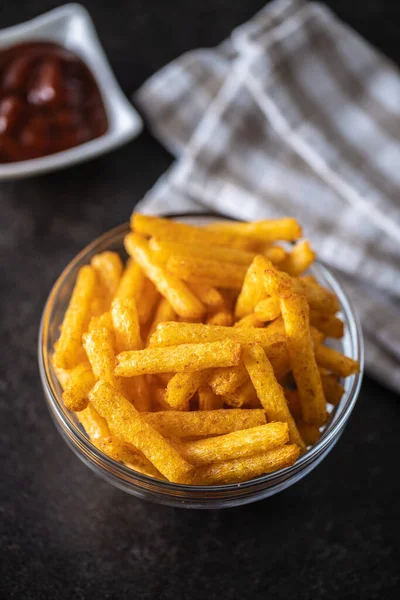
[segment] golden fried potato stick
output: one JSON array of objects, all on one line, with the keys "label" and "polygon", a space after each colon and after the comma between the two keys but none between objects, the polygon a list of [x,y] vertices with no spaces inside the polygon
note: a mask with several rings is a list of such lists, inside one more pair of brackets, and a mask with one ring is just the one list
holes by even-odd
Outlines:
[{"label": "golden fried potato stick", "polygon": [[99,414],[90,402],[87,408],[77,414],[79,420],[83,426],[92,443],[100,450],[111,458],[118,462],[123,462],[127,466],[137,471],[156,478],[164,478],[158,470],[134,447],[128,447],[112,436],[108,427],[106,420]]},{"label": "golden fried potato stick", "polygon": [[287,422],[289,429],[290,440],[304,450],[305,446],[303,441],[299,433],[295,422],[289,411],[283,390],[277,381],[271,364],[261,346],[257,344],[247,345],[243,350],[243,360],[259,399],[266,412],[268,421],[274,421]]},{"label": "golden fried potato stick", "polygon": [[242,288],[238,297],[235,308],[235,317],[238,319],[252,313],[259,302],[266,297],[266,294],[263,283],[263,273],[266,268],[272,267],[272,263],[263,256],[261,255],[257,255],[248,269],[244,279]]},{"label": "golden fried potato stick", "polygon": [[276,296],[270,296],[258,302],[254,309],[254,314],[260,321],[264,322],[273,321],[279,317],[281,312],[279,298]]},{"label": "golden fried potato stick", "polygon": [[137,350],[142,348],[142,342],[140,334],[140,327],[137,309],[134,297],[122,299],[117,298],[112,302],[111,311],[112,320],[115,336],[115,341],[116,349],[118,353],[131,350]]},{"label": "golden fried potato stick", "polygon": [[292,276],[297,277],[307,270],[315,261],[316,255],[308,240],[300,240],[293,248],[291,252],[287,254],[285,259],[279,263],[279,269],[287,273]]},{"label": "golden fried potato stick", "polygon": [[132,445],[144,454],[149,461],[170,481],[184,483],[192,470],[192,466],[184,460],[176,450],[150,425],[142,418],[141,414],[135,409],[131,403],[106,382],[99,381],[90,393],[90,399],[98,413],[105,418],[112,433],[116,434],[123,441]]},{"label": "golden fried potato stick", "polygon": [[188,287],[193,293],[201,302],[205,306],[210,309],[216,309],[222,307],[224,304],[224,299],[220,291],[206,283],[198,282],[187,282]]},{"label": "golden fried potato stick", "polygon": [[293,465],[299,456],[299,449],[295,444],[281,446],[263,453],[247,457],[196,467],[192,473],[190,479],[190,483],[197,485],[218,485],[236,483],[249,480]]},{"label": "golden fried potato stick", "polygon": [[54,363],[59,368],[70,369],[77,365],[82,359],[82,335],[86,331],[90,317],[90,311],[91,303],[94,297],[96,282],[96,273],[92,266],[85,266],[80,269],[70,301],[69,305],[66,311],[61,329],[60,337],[55,346]]},{"label": "golden fried potato stick", "polygon": [[119,285],[123,270],[122,262],[120,256],[114,252],[106,251],[94,256],[91,261],[91,265],[95,270],[102,287],[106,290],[110,300],[116,293]]},{"label": "golden fried potato stick", "polygon": [[139,320],[139,324],[143,325],[147,324],[155,312],[156,306],[160,298],[160,295],[155,285],[146,277],[144,281],[142,291],[140,295],[136,301]]},{"label": "golden fried potato stick", "polygon": [[240,247],[246,249],[248,245],[244,239],[243,241],[235,234],[230,234],[214,233],[205,228],[198,227],[176,222],[171,220],[134,213],[131,219],[131,227],[134,232],[149,237],[153,237],[194,246],[198,245],[203,246],[219,246]]},{"label": "golden fried potato stick", "polygon": [[144,350],[120,353],[117,357],[117,364],[114,374],[124,377],[132,377],[136,375],[169,372],[193,371],[224,366],[232,366],[238,364],[240,360],[241,350],[240,344],[228,339],[222,342],[199,344],[184,344],[177,346],[165,348],[148,348]]},{"label": "golden fried potato stick", "polygon": [[120,282],[115,295],[115,298],[121,299],[129,298],[133,298],[137,301],[140,297],[142,293],[145,280],[144,274],[139,265],[129,258],[125,269],[120,280]]},{"label": "golden fried potato stick", "polygon": [[229,433],[221,436],[189,442],[178,442],[176,447],[180,453],[187,461],[196,466],[212,463],[216,463],[239,458],[246,457],[265,452],[285,444],[289,441],[288,427],[286,423],[274,422],[244,430]]},{"label": "golden fried potato stick", "polygon": [[189,404],[190,400],[203,384],[205,384],[209,376],[209,371],[205,370],[200,371],[184,372],[176,373],[167,384],[165,398],[166,403],[175,410],[189,410]]},{"label": "golden fried potato stick", "polygon": [[251,313],[242,318],[234,324],[234,327],[264,327],[264,323],[258,319],[256,315],[253,313]]},{"label": "golden fried potato stick", "polygon": [[300,433],[306,445],[309,446],[313,445],[320,439],[321,433],[319,427],[316,425],[306,423],[303,421],[297,422],[297,425]]},{"label": "golden fried potato stick", "polygon": [[284,391],[285,397],[287,401],[287,404],[291,414],[296,421],[300,420],[302,415],[301,405],[299,396],[297,390],[285,388]]},{"label": "golden fried potato stick", "polygon": [[209,313],[209,314],[206,320],[206,324],[210,325],[231,326],[233,323],[233,315],[231,311],[226,307],[221,307],[220,309]]},{"label": "golden fried potato stick", "polygon": [[321,379],[326,399],[327,402],[335,406],[339,403],[345,391],[343,385],[337,380],[337,376],[333,374],[321,373]]},{"label": "golden fried potato stick", "polygon": [[82,411],[88,404],[89,400],[88,396],[90,391],[96,382],[94,375],[90,366],[88,363],[81,363],[72,370],[62,396],[65,405],[69,410],[77,412]]},{"label": "golden fried potato stick", "polygon": [[214,287],[223,288],[230,288],[240,290],[246,273],[247,266],[233,263],[221,262],[211,259],[206,259],[182,255],[171,255],[166,265],[167,271],[185,281],[190,282],[202,282]]},{"label": "golden fried potato stick", "polygon": [[334,314],[340,310],[340,304],[335,294],[329,290],[318,284],[313,276],[304,276],[302,277],[293,279],[295,290],[300,293],[304,293],[304,294],[311,309],[315,309],[327,314]]},{"label": "golden fried potato stick", "polygon": [[294,241],[300,238],[302,234],[301,228],[298,222],[293,218],[284,218],[258,221],[252,222],[218,222],[207,225],[207,230],[223,235],[237,236],[247,238],[265,243],[279,241]]},{"label": "golden fried potato stick", "polygon": [[223,396],[234,393],[248,378],[248,374],[243,362],[240,362],[238,366],[215,369],[215,371],[211,373],[208,383],[215,394]]},{"label": "golden fried potato stick", "polygon": [[266,348],[271,348],[276,344],[278,345],[285,344],[286,339],[284,333],[270,333],[268,328],[264,329],[260,328],[240,328],[202,324],[200,323],[188,323],[166,322],[158,325],[150,340],[151,346],[157,346],[162,347],[180,344],[201,343],[206,343],[220,341],[229,339],[242,344],[251,343],[259,343]]},{"label": "golden fried potato stick", "polygon": [[156,238],[152,238],[149,242],[149,247],[157,261],[161,264],[166,264],[171,255],[177,255],[198,258],[208,260],[212,260],[224,263],[231,263],[249,266],[254,258],[255,253],[240,249],[213,245],[197,245],[178,242]]},{"label": "golden fried potato stick", "polygon": [[359,372],[360,368],[359,363],[356,361],[331,348],[324,346],[318,346],[315,350],[315,357],[318,365],[323,368],[341,377],[346,377]]},{"label": "golden fried potato stick", "polygon": [[162,435],[169,438],[174,437],[182,438],[194,436],[220,435],[261,425],[266,424],[265,412],[261,409],[218,409],[220,410],[186,412],[182,411],[169,411],[150,413],[142,413],[142,417],[153,427],[159,431]]},{"label": "golden fried potato stick", "polygon": [[175,321],[177,317],[176,313],[166,298],[161,297],[155,312],[149,331],[147,335],[147,339],[146,346],[150,338],[159,323],[167,321]]},{"label": "golden fried potato stick", "polygon": [[204,385],[198,390],[199,408],[200,411],[210,411],[215,410],[222,409],[224,405],[224,398],[213,393],[211,389],[208,385]]},{"label": "golden fried potato stick", "polygon": [[314,310],[310,310],[310,322],[314,327],[320,331],[325,334],[325,336],[337,339],[341,339],[344,335],[344,323],[337,317],[331,314],[325,314],[322,312]]},{"label": "golden fried potato stick", "polygon": [[254,386],[251,380],[247,379],[243,384],[232,393],[228,394],[224,396],[224,400],[226,405],[236,408],[239,408],[243,406],[250,406],[257,405],[257,394],[254,388]]},{"label": "golden fried potato stick", "polygon": [[137,262],[141,267],[147,276],[154,284],[160,293],[166,298],[177,314],[183,317],[202,317],[205,312],[205,307],[190,290],[184,282],[169,273],[163,268],[154,263],[146,240],[135,234],[128,234],[125,239],[125,246],[128,252]]},{"label": "golden fried potato stick", "polygon": [[102,379],[116,387],[118,386],[117,380],[114,374],[115,364],[115,345],[114,336],[112,332],[105,328],[94,329],[90,332],[84,335],[83,341],[85,350],[94,374],[96,380]]},{"label": "golden fried potato stick", "polygon": [[97,329],[105,328],[111,332],[114,332],[114,328],[111,315],[111,312],[107,311],[97,316],[93,316],[90,320],[88,330],[90,332]]},{"label": "golden fried potato stick", "polygon": [[284,248],[280,246],[270,245],[269,246],[259,250],[259,253],[262,254],[275,265],[280,265],[285,259],[287,254]]}]

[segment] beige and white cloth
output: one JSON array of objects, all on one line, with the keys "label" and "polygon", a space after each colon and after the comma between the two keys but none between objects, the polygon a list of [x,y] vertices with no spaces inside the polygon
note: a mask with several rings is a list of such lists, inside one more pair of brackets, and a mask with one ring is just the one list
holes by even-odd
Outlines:
[{"label": "beige and white cloth", "polygon": [[338,19],[324,5],[293,0],[274,0],[248,22],[234,30],[230,38],[216,48],[196,50],[183,55],[152,76],[134,96],[154,134],[178,159],[146,195],[137,209],[150,214],[213,211],[246,220],[292,215],[298,218],[322,260],[336,273],[358,309],[366,341],[366,365],[369,373],[400,392],[400,73],[390,62]]}]

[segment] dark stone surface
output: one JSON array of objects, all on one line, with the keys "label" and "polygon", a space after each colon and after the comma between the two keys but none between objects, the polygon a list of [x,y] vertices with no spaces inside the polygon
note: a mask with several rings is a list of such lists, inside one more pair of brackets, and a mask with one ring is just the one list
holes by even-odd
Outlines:
[{"label": "dark stone surface", "polygon": [[[278,496],[243,508],[211,512],[191,512],[148,504],[120,492],[96,477],[68,449],[50,421],[37,373],[36,340],[41,311],[49,290],[62,268],[83,246],[105,230],[127,219],[133,206],[170,163],[170,156],[147,134],[110,155],[69,170],[31,180],[0,184],[0,328],[2,359],[0,363],[1,451],[0,598],[57,599],[83,598],[200,599],[329,598],[392,598],[399,589],[399,491],[398,474],[400,405],[399,397],[367,378],[348,427],[331,455],[309,477]],[[264,3],[260,1],[194,0],[190,2],[140,0],[108,3],[93,0],[84,3],[90,11],[120,83],[128,94],[165,62],[189,48],[217,43],[235,26],[252,15]],[[400,64],[400,6],[395,0],[358,2],[340,1],[330,3],[338,14]],[[7,26],[28,18],[59,4],[44,0],[25,2],[0,2],[0,25]]]}]

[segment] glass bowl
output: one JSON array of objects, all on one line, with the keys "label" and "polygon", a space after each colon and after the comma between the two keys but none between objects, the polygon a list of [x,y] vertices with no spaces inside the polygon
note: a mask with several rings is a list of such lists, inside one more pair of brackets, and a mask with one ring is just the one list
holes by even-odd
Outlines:
[{"label": "glass bowl", "polygon": [[[290,467],[242,483],[216,486],[196,486],[177,484],[155,479],[134,471],[104,454],[91,443],[75,415],[64,406],[61,388],[51,362],[51,356],[79,269],[90,262],[94,254],[108,250],[119,252],[123,258],[127,257],[123,244],[124,237],[129,230],[129,224],[124,224],[99,237],[78,254],[63,271],[50,293],[42,317],[39,336],[38,355],[40,374],[49,410],[57,428],[68,445],[87,466],[120,489],[143,499],[167,505],[191,508],[213,509],[241,505],[265,498],[283,490],[298,481],[316,467],[332,449],[342,433],[356,402],[361,385],[363,368],[363,343],[360,323],[340,284],[326,268],[317,263],[310,271],[320,283],[335,292],[341,304],[341,315],[345,325],[345,334],[339,345],[345,354],[360,362],[361,372],[344,380],[345,393],[339,404],[332,411],[330,420],[317,443],[312,447]],[[175,218],[200,225],[212,221],[215,217],[195,215],[181,216]]]}]

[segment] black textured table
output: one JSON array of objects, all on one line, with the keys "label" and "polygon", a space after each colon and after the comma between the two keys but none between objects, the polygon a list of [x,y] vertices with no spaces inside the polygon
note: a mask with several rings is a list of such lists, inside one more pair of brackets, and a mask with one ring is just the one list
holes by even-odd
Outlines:
[{"label": "black textured table", "polygon": [[[187,511],[148,504],[120,492],[92,474],[69,450],[51,423],[38,377],[36,353],[37,330],[44,301],[59,272],[83,246],[104,231],[126,220],[137,201],[171,162],[170,156],[147,134],[107,156],[78,167],[36,179],[0,184],[0,236],[1,296],[0,315],[2,359],[0,363],[1,447],[0,598],[70,599],[75,598],[195,599],[334,598],[394,598],[400,582],[398,466],[392,464],[400,449],[400,398],[367,378],[348,427],[331,455],[307,478],[278,496],[243,508],[211,512]],[[194,0],[190,2],[143,0],[105,2],[85,1],[120,83],[128,94],[156,69],[188,48],[215,44],[263,5],[262,0]],[[339,15],[400,64],[400,6],[395,0],[356,2],[345,0],[330,3]],[[49,0],[0,3],[0,25],[5,27],[59,5]]]}]

